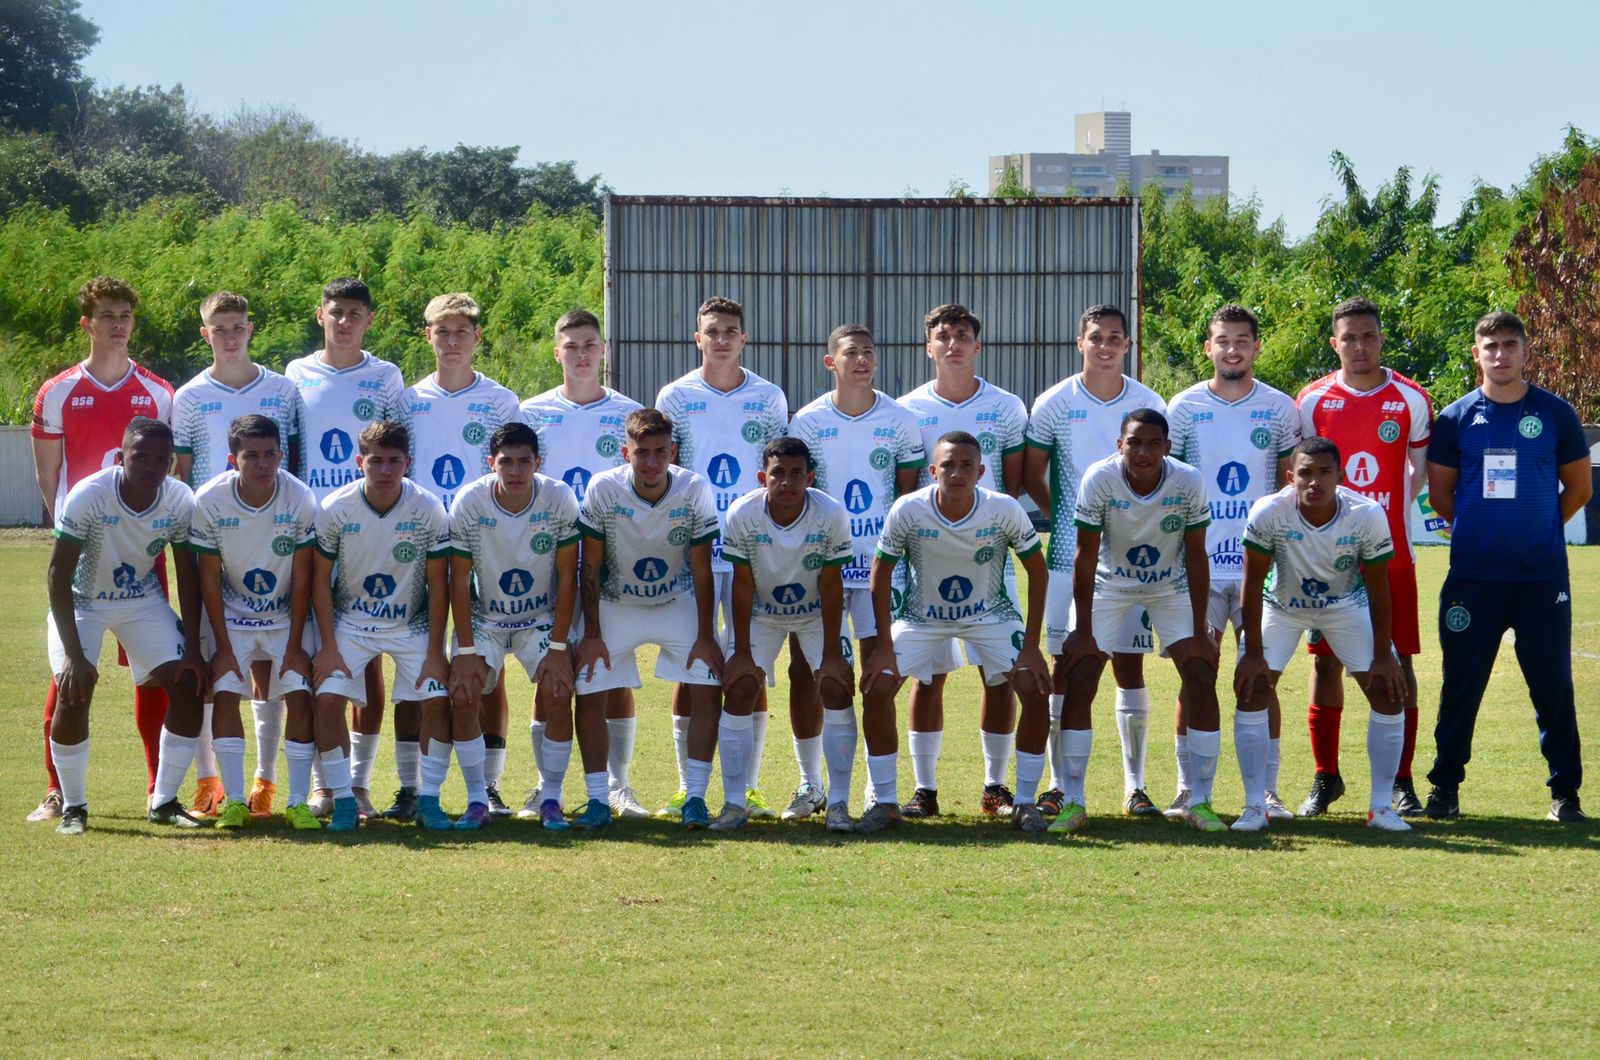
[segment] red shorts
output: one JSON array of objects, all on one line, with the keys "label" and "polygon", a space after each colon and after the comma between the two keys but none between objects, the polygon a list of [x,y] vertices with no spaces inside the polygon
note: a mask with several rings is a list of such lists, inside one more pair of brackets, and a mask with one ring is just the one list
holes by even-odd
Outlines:
[{"label": "red shorts", "polygon": [[[161,587],[163,598],[170,600],[170,596],[166,560],[166,550],[164,549],[156,558],[154,569]],[[118,645],[118,666],[126,668],[128,665],[128,658],[119,640]]]},{"label": "red shorts", "polygon": [[[1414,564],[1399,565],[1392,561],[1387,566],[1392,612],[1392,638],[1396,655],[1413,656],[1420,654],[1420,640],[1416,570]],[[1314,655],[1331,656],[1331,650],[1323,639],[1319,637],[1314,641],[1308,640],[1308,652]]]}]

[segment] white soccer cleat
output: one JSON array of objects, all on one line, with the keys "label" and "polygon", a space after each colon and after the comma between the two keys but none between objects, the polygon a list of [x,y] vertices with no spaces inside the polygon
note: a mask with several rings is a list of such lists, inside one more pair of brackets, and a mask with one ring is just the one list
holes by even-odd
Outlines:
[{"label": "white soccer cleat", "polygon": [[623,787],[611,791],[608,798],[609,805],[614,815],[619,818],[645,819],[651,816],[649,812],[639,800],[631,787]]},{"label": "white soccer cleat", "polygon": [[1268,813],[1262,805],[1251,805],[1245,807],[1242,813],[1230,826],[1231,830],[1241,832],[1254,832],[1267,830],[1268,824]]},{"label": "white soccer cleat", "polygon": [[334,808],[334,800],[331,793],[314,793],[308,800],[306,804],[314,817],[323,818],[330,816]]},{"label": "white soccer cleat", "polygon": [[1391,807],[1369,811],[1367,824],[1368,828],[1392,832],[1406,832],[1412,830],[1410,825]]},{"label": "white soccer cleat", "polygon": [[1188,789],[1181,789],[1177,793],[1173,801],[1163,812],[1165,817],[1182,819],[1186,816],[1190,806],[1191,794]]},{"label": "white soccer cleat", "polygon": [[1295,818],[1295,814],[1283,803],[1277,793],[1269,790],[1265,794],[1265,810],[1268,818],[1272,820],[1291,820]]},{"label": "white soccer cleat", "polygon": [[541,798],[542,788],[536,787],[531,789],[522,806],[516,812],[516,817],[523,820],[538,819],[540,815]]},{"label": "white soccer cleat", "polygon": [[824,793],[813,784],[802,784],[796,789],[789,804],[781,814],[781,820],[789,821],[805,819],[823,810],[826,802]]},{"label": "white soccer cleat", "polygon": [[718,817],[708,826],[710,831],[721,833],[728,833],[736,831],[742,828],[748,823],[749,815],[745,807],[729,804],[724,806]]}]

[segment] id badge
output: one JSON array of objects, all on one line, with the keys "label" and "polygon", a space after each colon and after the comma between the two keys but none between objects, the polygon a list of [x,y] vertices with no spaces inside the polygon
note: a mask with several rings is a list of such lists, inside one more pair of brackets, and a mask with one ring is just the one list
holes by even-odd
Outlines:
[{"label": "id badge", "polygon": [[1488,499],[1514,499],[1516,495],[1517,475],[1517,454],[1515,450],[1507,449],[1489,449],[1484,451],[1484,465],[1483,498]]}]

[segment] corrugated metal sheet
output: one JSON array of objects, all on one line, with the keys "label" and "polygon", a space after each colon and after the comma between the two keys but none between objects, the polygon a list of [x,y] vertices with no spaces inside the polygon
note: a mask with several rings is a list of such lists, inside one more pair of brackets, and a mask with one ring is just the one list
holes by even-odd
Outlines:
[{"label": "corrugated metal sheet", "polygon": [[30,428],[25,426],[0,426],[0,480],[9,484],[9,488],[0,493],[0,526],[40,526],[44,519],[43,502],[36,484]]},{"label": "corrugated metal sheet", "polygon": [[662,385],[699,365],[693,339],[696,307],[709,295],[729,296],[744,305],[750,341],[743,358],[747,367],[783,386],[794,410],[832,385],[821,364],[828,334],[841,323],[860,322],[872,328],[879,353],[879,389],[898,396],[931,378],[921,320],[928,309],[949,301],[968,305],[983,321],[980,375],[1030,401],[1039,393],[1081,367],[1074,343],[1080,311],[1105,301],[1126,309],[1135,335],[1126,370],[1138,375],[1138,205],[1136,199],[779,199],[610,196],[606,204],[606,317],[611,385],[648,404]]}]

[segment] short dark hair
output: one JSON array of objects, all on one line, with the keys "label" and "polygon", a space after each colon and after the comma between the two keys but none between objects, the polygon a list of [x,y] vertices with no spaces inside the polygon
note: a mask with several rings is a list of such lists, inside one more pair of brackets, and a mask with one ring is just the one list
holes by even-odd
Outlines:
[{"label": "short dark hair", "polygon": [[282,446],[282,434],[278,423],[270,417],[258,414],[248,414],[234,419],[229,425],[227,437],[230,454],[237,454],[247,438],[271,438],[275,446]]},{"label": "short dark hair", "polygon": [[981,321],[969,308],[957,303],[947,303],[935,307],[926,314],[923,321],[925,332],[929,336],[938,327],[942,325],[951,326],[966,322],[971,328],[975,338],[981,333]]},{"label": "short dark hair", "polygon": [[796,437],[785,435],[773,439],[766,444],[761,455],[761,465],[763,469],[775,458],[804,457],[808,471],[815,468],[815,462],[810,449],[804,441]]},{"label": "short dark hair", "polygon": [[1114,317],[1118,319],[1125,334],[1128,332],[1128,321],[1126,315],[1122,309],[1114,304],[1103,303],[1090,306],[1081,313],[1079,324],[1079,335],[1083,334],[1091,324],[1107,318]]},{"label": "short dark hair", "polygon": [[846,323],[835,328],[830,334],[828,341],[828,349],[830,353],[835,351],[845,339],[856,336],[863,337],[870,343],[874,342],[873,336],[869,328],[865,325],[857,323]]},{"label": "short dark hair", "polygon": [[674,430],[673,421],[659,410],[652,408],[639,408],[629,413],[624,422],[625,436],[631,441],[638,441],[663,434],[671,436]]},{"label": "short dark hair", "polygon": [[323,286],[321,300],[323,304],[336,299],[362,302],[370,311],[373,304],[371,293],[367,284],[359,278],[346,277],[333,279]]},{"label": "short dark hair", "polygon": [[361,431],[358,437],[359,453],[366,455],[376,448],[398,450],[410,454],[410,435],[406,426],[399,421],[381,420],[370,424]]},{"label": "short dark hair", "polygon": [[1486,314],[1477,321],[1474,330],[1475,340],[1498,332],[1509,331],[1526,341],[1526,330],[1523,321],[1513,313],[1505,311],[1494,311]]},{"label": "short dark hair", "polygon": [[1344,318],[1359,316],[1371,316],[1378,324],[1381,331],[1382,325],[1381,314],[1378,306],[1372,301],[1363,297],[1351,297],[1335,305],[1332,315],[1332,326],[1336,329],[1339,322]]},{"label": "short dark hair", "polygon": [[1246,307],[1235,304],[1226,304],[1215,311],[1208,322],[1207,329],[1208,340],[1212,328],[1219,324],[1233,324],[1242,323],[1248,325],[1253,339],[1259,338],[1259,325],[1257,317]]},{"label": "short dark hair", "polygon": [[982,447],[978,439],[969,432],[958,430],[953,430],[942,435],[935,441],[935,449],[939,445],[943,444],[971,446],[978,449],[981,457]]},{"label": "short dark hair", "polygon": [[145,438],[165,439],[169,444],[174,444],[174,435],[170,426],[163,421],[144,416],[135,416],[129,423],[124,432],[122,445],[127,446]]},{"label": "short dark hair", "polygon": [[103,275],[94,278],[82,285],[78,292],[77,297],[81,315],[87,317],[93,315],[98,301],[124,301],[133,309],[137,309],[139,304],[137,293],[126,281],[116,277]]},{"label": "short dark hair", "polygon": [[539,441],[537,431],[529,424],[519,419],[504,423],[494,430],[489,439],[489,451],[491,455],[497,454],[503,449],[509,446],[527,445],[531,448],[534,456],[540,456]]},{"label": "short dark hair", "polygon": [[1170,437],[1169,423],[1165,415],[1153,408],[1143,407],[1131,410],[1122,417],[1119,428],[1119,436],[1126,433],[1129,424],[1133,423],[1159,426],[1165,437]]},{"label": "short dark hair", "polygon": [[1330,439],[1320,436],[1312,436],[1303,439],[1291,449],[1290,459],[1301,456],[1313,457],[1323,455],[1331,455],[1336,465],[1342,464],[1342,457],[1338,446]]},{"label": "short dark hair", "polygon": [[715,313],[734,316],[738,320],[742,331],[744,323],[744,315],[742,307],[738,302],[723,296],[711,296],[701,303],[696,314],[696,328],[698,332],[700,320],[706,315]]},{"label": "short dark hair", "polygon": [[553,330],[557,334],[569,329],[581,327],[593,327],[598,331],[602,329],[598,317],[591,311],[581,308],[574,308],[563,314],[557,321]]}]

